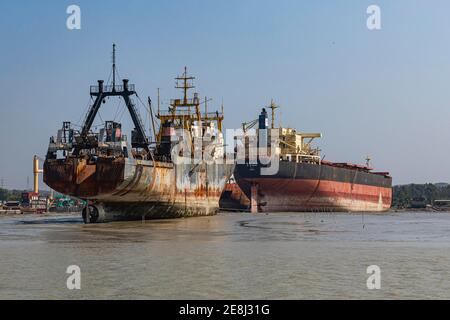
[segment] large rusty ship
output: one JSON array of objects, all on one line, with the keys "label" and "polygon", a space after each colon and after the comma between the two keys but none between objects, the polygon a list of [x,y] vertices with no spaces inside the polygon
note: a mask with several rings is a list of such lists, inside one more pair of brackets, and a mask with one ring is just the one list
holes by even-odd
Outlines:
[{"label": "large rusty ship", "polygon": [[267,153],[273,161],[277,161],[277,171],[268,174],[266,169],[275,164],[270,162],[252,161],[246,159],[236,165],[234,176],[240,188],[251,201],[251,212],[315,212],[381,212],[389,210],[392,200],[392,179],[388,172],[375,172],[371,167],[369,158],[366,165],[359,165],[326,161],[321,158],[319,149],[312,146],[312,140],[323,137],[320,133],[304,133],[292,128],[274,128],[274,111],[278,106],[273,103],[268,107],[272,109],[272,127],[268,128],[268,114],[264,107],[258,119],[248,123],[244,123],[244,130],[258,124],[257,131],[266,131],[266,136],[275,135],[276,139],[265,139],[271,151]]},{"label": "large rusty ship", "polygon": [[[160,110],[158,93],[158,109],[154,116],[150,98],[148,98],[148,109],[152,119],[154,142],[147,134],[135,103],[135,99],[140,100],[133,85],[125,78],[120,85],[116,85],[115,48],[113,48],[113,59],[112,84],[106,84],[101,80],[90,88],[90,94],[94,102],[88,111],[80,131],[74,130],[70,122],[64,122],[56,137],[51,137],[44,165],[44,182],[58,192],[85,200],[88,204],[83,211],[84,223],[93,223],[120,220],[128,220],[184,217],[216,214],[219,208],[219,199],[226,182],[233,172],[234,164],[227,164],[224,160],[223,136],[222,132],[223,110],[208,113],[206,105],[209,100],[201,101],[196,92],[192,98],[188,98],[188,90],[193,89],[194,77],[188,75],[186,68],[181,76],[176,78],[176,87],[184,91],[181,98],[171,100],[168,112]],[[103,128],[97,132],[90,130],[102,104],[112,97],[122,99],[133,121],[134,128],[131,132],[131,140],[124,136],[121,123],[113,121],[106,121]],[[182,148],[173,148],[182,143],[188,147]],[[154,117],[159,120],[159,128],[156,126]],[[208,161],[204,161],[203,155],[208,154]],[[201,112],[201,106],[204,102],[205,110]],[[194,150],[194,146],[200,147]]]}]

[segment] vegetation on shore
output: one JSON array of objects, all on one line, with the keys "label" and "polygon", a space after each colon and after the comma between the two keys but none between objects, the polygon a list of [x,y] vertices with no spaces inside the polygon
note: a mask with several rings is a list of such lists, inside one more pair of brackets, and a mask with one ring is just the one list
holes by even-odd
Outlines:
[{"label": "vegetation on shore", "polygon": [[[21,201],[23,192],[26,192],[26,190],[20,190],[12,189],[12,190],[0,188],[0,201]],[[51,194],[47,191],[40,191],[42,195],[44,195],[45,196]]]},{"label": "vegetation on shore", "polygon": [[412,199],[422,199],[427,204],[431,205],[434,200],[450,200],[450,185],[446,183],[437,183],[435,184],[429,183],[425,184],[418,184],[398,185],[393,187],[393,199],[392,206],[398,208],[407,208],[411,206]]},{"label": "vegetation on shore", "polygon": [[21,190],[12,190],[4,189],[0,188],[0,201],[20,201],[22,192],[24,192]]}]

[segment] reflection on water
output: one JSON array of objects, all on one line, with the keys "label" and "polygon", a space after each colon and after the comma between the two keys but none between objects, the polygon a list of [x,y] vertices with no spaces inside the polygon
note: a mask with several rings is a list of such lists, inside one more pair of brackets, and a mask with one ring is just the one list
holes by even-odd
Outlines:
[{"label": "reflection on water", "polygon": [[[295,299],[366,298],[370,299],[389,298],[450,298],[450,213],[409,213],[378,215],[361,215],[304,213],[264,214],[223,213],[216,216],[183,219],[84,225],[79,216],[0,216],[0,299],[20,298],[119,299],[133,298],[142,299]],[[80,266],[82,274],[82,290],[72,292],[66,288],[66,267],[74,264]],[[381,266],[382,290],[368,290],[366,268],[374,264]]]}]

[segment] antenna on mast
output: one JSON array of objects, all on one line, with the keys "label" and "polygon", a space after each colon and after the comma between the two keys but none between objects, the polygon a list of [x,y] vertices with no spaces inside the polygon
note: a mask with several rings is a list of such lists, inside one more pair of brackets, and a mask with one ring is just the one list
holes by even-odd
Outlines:
[{"label": "antenna on mast", "polygon": [[160,113],[160,88],[157,88],[157,106],[158,116]]},{"label": "antenna on mast", "polygon": [[116,57],[115,48],[116,46],[113,42],[113,51],[112,55],[113,63],[113,80],[112,85],[113,83],[113,89],[111,90],[115,91],[115,82],[116,66]]},{"label": "antenna on mast", "polygon": [[[182,89],[183,89],[184,93],[183,102],[184,105],[188,104],[187,93],[188,89],[196,88],[193,84],[193,79],[194,81],[196,77],[188,76],[187,72],[187,68],[185,65],[183,75],[176,78],[175,77],[176,83],[176,84],[175,88]],[[182,84],[179,83],[179,81],[182,81]]]}]

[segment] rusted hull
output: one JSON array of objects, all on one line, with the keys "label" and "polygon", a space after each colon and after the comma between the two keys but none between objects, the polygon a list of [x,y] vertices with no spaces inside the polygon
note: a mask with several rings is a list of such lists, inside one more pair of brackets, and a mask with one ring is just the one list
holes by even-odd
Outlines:
[{"label": "rusted hull", "polygon": [[340,168],[335,168],[323,165],[288,163],[281,162],[278,174],[271,176],[260,176],[258,167],[243,165],[237,165],[234,175],[237,182],[243,191],[251,200],[256,212],[300,212],[304,211],[331,212],[383,212],[389,210],[392,200],[391,178],[375,174]]},{"label": "rusted hull", "polygon": [[164,162],[143,161],[125,158],[99,158],[93,163],[88,163],[84,160],[76,158],[70,158],[61,160],[47,160],[44,164],[44,182],[55,190],[67,195],[89,200],[92,205],[91,211],[95,211],[94,222],[121,220],[172,218],[215,214],[219,208],[219,199],[226,182],[232,173],[234,165],[218,164],[202,165],[184,164],[176,165]]}]

